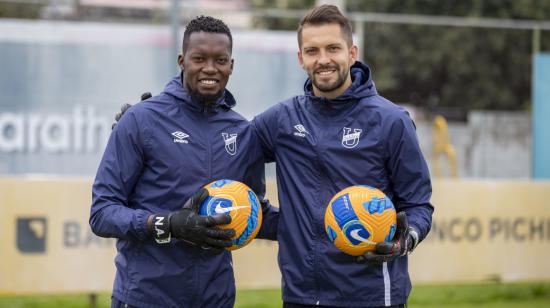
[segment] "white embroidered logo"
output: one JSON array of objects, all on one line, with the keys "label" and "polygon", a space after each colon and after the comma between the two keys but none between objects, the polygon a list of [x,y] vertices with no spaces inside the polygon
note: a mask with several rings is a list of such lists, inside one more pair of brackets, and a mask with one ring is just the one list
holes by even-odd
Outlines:
[{"label": "white embroidered logo", "polygon": [[175,137],[173,140],[174,143],[182,143],[187,144],[188,142],[187,137],[188,139],[189,135],[185,133],[180,131],[176,131],[171,134],[174,138]]},{"label": "white embroidered logo", "polygon": [[360,136],[362,132],[362,129],[353,129],[353,133],[351,128],[344,127],[343,130],[342,145],[347,148],[353,148],[357,146],[359,142]]},{"label": "white embroidered logo", "polygon": [[222,133],[222,136],[224,140],[225,144],[225,148],[228,154],[233,155],[235,155],[237,152],[237,142],[236,144],[238,134],[234,134]]},{"label": "white embroidered logo", "polygon": [[307,135],[305,134],[309,134],[309,133],[302,124],[298,124],[293,127],[297,130],[294,133],[295,136],[304,137]]}]

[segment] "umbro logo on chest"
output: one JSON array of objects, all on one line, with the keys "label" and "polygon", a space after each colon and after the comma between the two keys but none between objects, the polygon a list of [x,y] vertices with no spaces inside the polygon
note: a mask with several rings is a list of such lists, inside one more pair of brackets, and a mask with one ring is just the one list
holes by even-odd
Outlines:
[{"label": "umbro logo on chest", "polygon": [[[237,154],[237,141],[238,133],[221,133],[221,136],[224,142],[225,149],[227,153],[233,156]],[[180,131],[176,131],[171,134],[174,143],[187,144],[189,143],[190,135],[184,132]]]},{"label": "umbro logo on chest", "polygon": [[173,142],[176,143],[181,143],[186,144],[189,142],[188,139],[190,136],[187,134],[181,131],[177,131],[170,134],[173,136]]},{"label": "umbro logo on chest", "polygon": [[[363,130],[358,128],[352,128],[344,127],[342,130],[342,135],[341,144],[346,148],[355,148],[359,143]],[[293,133],[294,136],[305,138],[307,134],[310,134],[308,130],[301,124],[297,124],[293,126],[295,130]]]},{"label": "umbro logo on chest", "polygon": [[296,124],[298,125],[294,125],[295,131],[294,130],[294,135],[300,137],[306,137],[306,134],[310,134],[309,133],[306,129],[302,124]]}]

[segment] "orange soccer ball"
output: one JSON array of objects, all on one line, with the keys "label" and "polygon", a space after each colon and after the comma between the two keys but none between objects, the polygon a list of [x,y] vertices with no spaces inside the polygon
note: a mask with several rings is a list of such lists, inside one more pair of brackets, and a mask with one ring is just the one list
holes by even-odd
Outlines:
[{"label": "orange soccer ball", "polygon": [[353,256],[358,256],[374,249],[377,243],[391,241],[396,231],[396,212],[392,201],[379,189],[367,186],[359,185],[361,186],[352,186],[342,190],[331,199],[327,207],[325,214],[325,228],[330,240],[337,248],[346,253]]},{"label": "orange soccer ball", "polygon": [[233,245],[227,248],[229,250],[235,250],[245,246],[255,238],[260,228],[262,221],[262,213],[261,204],[256,194],[245,184],[237,181],[223,179],[208,184],[204,186],[209,192],[209,197],[204,200],[199,209],[199,214],[204,216],[211,215],[230,215],[232,219],[230,224],[217,226],[222,229],[235,229],[235,235],[232,239]]}]

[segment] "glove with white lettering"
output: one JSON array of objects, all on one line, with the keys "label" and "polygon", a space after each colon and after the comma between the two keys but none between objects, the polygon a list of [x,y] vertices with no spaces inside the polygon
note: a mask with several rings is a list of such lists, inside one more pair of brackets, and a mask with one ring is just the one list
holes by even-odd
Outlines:
[{"label": "glove with white lettering", "polygon": [[418,232],[413,228],[408,225],[406,213],[404,212],[397,213],[397,221],[396,234],[391,242],[385,242],[376,244],[374,251],[369,251],[357,258],[357,263],[377,264],[392,261],[411,252],[415,248],[418,243]]},{"label": "glove with white lettering", "polygon": [[205,249],[210,249],[215,254],[221,253],[225,247],[230,247],[232,244],[231,238],[236,232],[232,229],[222,229],[216,228],[217,225],[230,223],[232,218],[228,215],[202,216],[197,213],[200,205],[209,195],[207,190],[202,188],[189,199],[179,211],[169,214],[158,214],[152,216],[152,232],[155,238],[158,243],[166,243],[170,242],[170,237],[173,236],[178,239],[197,245]]},{"label": "glove with white lettering", "polygon": [[[132,105],[126,103],[121,106],[120,112],[115,115],[115,121],[112,125],[112,129],[114,129],[114,128],[119,121],[123,115],[128,109],[132,107]],[[147,100],[148,99],[152,97],[151,93],[150,92],[146,92],[141,95],[141,101]]]}]

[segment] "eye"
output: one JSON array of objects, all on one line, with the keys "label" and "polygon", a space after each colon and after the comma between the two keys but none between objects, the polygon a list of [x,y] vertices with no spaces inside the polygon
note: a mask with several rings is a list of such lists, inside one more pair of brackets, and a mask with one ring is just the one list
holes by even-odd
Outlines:
[{"label": "eye", "polygon": [[306,55],[312,55],[316,54],[317,50],[315,49],[305,49],[305,51],[304,51]]},{"label": "eye", "polygon": [[335,52],[340,50],[340,46],[329,46],[328,50],[332,52]]},{"label": "eye", "polygon": [[223,64],[222,65],[227,63],[228,61],[228,59],[226,58],[221,58],[217,59],[217,61],[219,64]]},{"label": "eye", "polygon": [[193,56],[192,59],[194,62],[203,62],[204,60],[205,59],[201,56]]}]

